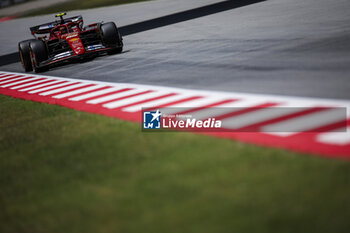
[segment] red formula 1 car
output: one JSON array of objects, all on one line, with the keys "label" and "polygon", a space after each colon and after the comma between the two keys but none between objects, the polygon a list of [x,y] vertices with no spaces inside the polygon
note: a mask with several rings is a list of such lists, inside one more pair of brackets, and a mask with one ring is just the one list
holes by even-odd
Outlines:
[{"label": "red formula 1 car", "polygon": [[56,64],[60,62],[78,58],[82,58],[99,55],[101,53],[106,53],[110,54],[121,53],[123,49],[123,40],[114,22],[102,23],[96,23],[83,27],[83,20],[82,16],[77,16],[69,18],[62,18],[67,13],[62,13],[55,16],[60,18],[60,20],[36,26],[30,28],[31,32],[35,39],[32,39],[19,42],[18,47],[22,64],[26,72],[32,71],[39,72],[48,69],[52,64]]}]

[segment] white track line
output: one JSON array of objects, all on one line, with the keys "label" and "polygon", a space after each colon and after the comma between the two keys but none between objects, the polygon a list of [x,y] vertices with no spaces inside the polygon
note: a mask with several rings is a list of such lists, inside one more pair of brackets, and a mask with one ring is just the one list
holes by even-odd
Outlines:
[{"label": "white track line", "polygon": [[34,81],[39,79],[41,78],[30,78],[16,82],[4,85],[0,86],[3,87],[8,87],[13,86],[26,82],[30,81]]},{"label": "white track line", "polygon": [[94,92],[93,92],[86,94],[74,97],[69,99],[69,100],[74,101],[79,101],[94,97],[109,93],[117,91],[124,89],[126,89],[123,87],[114,87],[110,88]]},{"label": "white track line", "polygon": [[12,74],[10,75],[9,75],[5,77],[1,77],[0,80],[2,80],[10,78],[16,75]]},{"label": "white track line", "polygon": [[258,99],[241,99],[239,100],[235,100],[235,101],[219,105],[214,108],[209,108],[203,109],[189,113],[194,118],[200,120],[204,120],[210,118],[216,117],[222,115],[232,112],[240,110],[244,107],[252,107],[261,104],[265,103],[266,102],[262,102]]},{"label": "white track line", "polygon": [[21,92],[27,91],[40,88],[43,87],[57,83],[62,82],[61,80],[57,80],[55,81],[53,80],[49,82],[43,84],[37,85],[30,87],[18,90]]},{"label": "white track line", "polygon": [[13,78],[9,79],[11,80],[1,81],[0,84],[3,84],[14,81],[27,78],[26,76],[20,76],[22,77]]},{"label": "white track line", "polygon": [[136,89],[132,89],[132,90],[125,91],[118,93],[102,97],[94,99],[87,101],[87,103],[92,104],[97,104],[101,103],[115,99],[124,97],[135,94],[141,93],[145,91],[145,90]]},{"label": "white track line", "polygon": [[59,95],[53,96],[53,98],[59,99],[67,97],[78,94],[85,92],[90,91],[101,88],[106,87],[106,85],[94,85],[94,86],[83,88],[77,90],[64,93]]},{"label": "white track line", "polygon": [[29,86],[40,83],[48,81],[48,79],[45,79],[37,81],[24,84],[9,88],[12,89],[19,89],[24,87]]},{"label": "white track line", "polygon": [[207,96],[206,98],[205,96],[198,99],[188,100],[190,101],[183,102],[169,106],[161,110],[166,114],[174,114],[188,110],[191,108],[195,108],[200,107],[207,105],[212,104],[219,102],[223,100],[221,97]]},{"label": "white track line", "polygon": [[50,95],[61,92],[73,89],[80,87],[86,86],[91,84],[87,83],[77,83],[79,84],[72,85],[65,87],[56,89],[41,93],[39,95],[45,96]]},{"label": "white track line", "polygon": [[131,104],[139,102],[145,100],[162,96],[170,93],[162,91],[155,91],[157,92],[152,92],[140,95],[134,96],[129,98],[116,101],[105,104],[102,106],[111,109],[120,107]]},{"label": "white track line", "polygon": [[72,85],[78,82],[68,81],[66,82],[55,85],[41,88],[37,89],[35,89],[35,90],[28,92],[32,94],[33,93],[38,93],[43,92],[48,90],[57,88],[63,86],[68,85]]},{"label": "white track line", "polygon": [[182,93],[172,96],[170,96],[159,99],[136,105],[128,107],[121,109],[125,112],[135,112],[143,110],[141,109],[144,108],[150,108],[159,106],[167,104],[173,102],[177,101],[184,100],[193,96],[194,95],[192,95],[188,93]]}]

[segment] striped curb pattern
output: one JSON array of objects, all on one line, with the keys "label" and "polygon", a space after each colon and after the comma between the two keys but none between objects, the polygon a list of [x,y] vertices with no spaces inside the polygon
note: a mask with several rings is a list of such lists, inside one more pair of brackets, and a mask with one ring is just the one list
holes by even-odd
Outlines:
[{"label": "striped curb pattern", "polygon": [[[350,158],[350,115],[346,116],[346,129],[341,132],[335,132],[344,126],[344,119],[340,119],[334,107],[344,107],[350,110],[350,100],[336,100],[279,96],[210,91],[204,91],[124,83],[114,83],[64,78],[32,74],[25,74],[0,71],[0,94],[33,101],[55,104],[82,111],[95,113],[130,121],[141,122],[141,108],[157,109],[167,107],[176,108],[187,107],[186,113],[190,112],[196,119],[205,119],[212,117],[222,120],[223,126],[228,129],[234,129],[239,131],[250,130],[255,132],[212,132],[204,134],[272,147],[284,148],[300,152],[309,153],[329,157]],[[276,107],[287,107],[278,115],[263,110],[264,107]],[[279,128],[287,126],[296,126],[294,132],[278,132]],[[215,111],[215,117],[209,107],[219,107],[221,112]],[[308,110],[300,111],[293,107],[308,107]],[[243,108],[247,108],[235,111],[229,108]],[[305,132],[316,128],[317,132]]]}]

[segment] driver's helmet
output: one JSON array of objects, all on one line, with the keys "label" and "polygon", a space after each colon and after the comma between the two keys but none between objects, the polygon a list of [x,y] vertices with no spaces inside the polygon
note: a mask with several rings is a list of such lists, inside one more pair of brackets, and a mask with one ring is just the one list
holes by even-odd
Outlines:
[{"label": "driver's helmet", "polygon": [[67,28],[64,26],[63,26],[59,28],[59,30],[61,34],[65,34],[68,33]]},{"label": "driver's helmet", "polygon": [[77,27],[77,25],[71,24],[69,24],[68,26],[67,24],[68,30],[70,33],[74,32],[78,30]]}]

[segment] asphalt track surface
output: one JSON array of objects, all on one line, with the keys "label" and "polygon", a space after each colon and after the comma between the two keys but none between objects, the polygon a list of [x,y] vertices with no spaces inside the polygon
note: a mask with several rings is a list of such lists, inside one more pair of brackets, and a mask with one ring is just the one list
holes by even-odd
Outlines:
[{"label": "asphalt track surface", "polygon": [[[96,21],[115,21],[119,25],[124,36],[125,52],[119,55],[99,57],[91,61],[65,65],[53,69],[43,74],[63,77],[102,81],[145,84],[220,91],[254,93],[344,99],[350,99],[350,26],[350,2],[346,0],[269,0],[265,1],[241,0],[224,1],[204,0],[155,0],[155,1],[72,12],[70,15],[83,14],[86,24]],[[17,42],[30,37],[29,27],[52,20],[51,15],[9,21],[0,24],[0,71],[24,72],[18,60]]]}]

